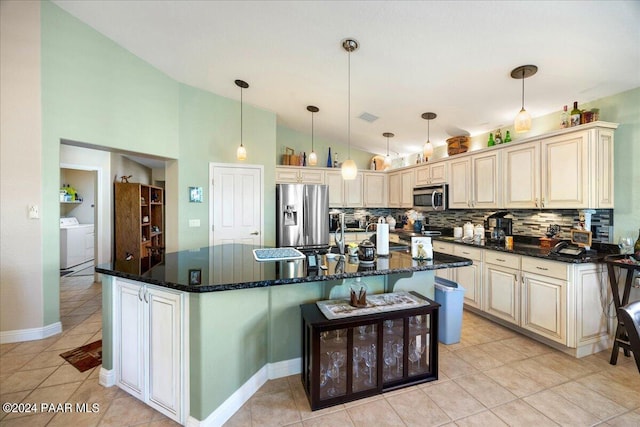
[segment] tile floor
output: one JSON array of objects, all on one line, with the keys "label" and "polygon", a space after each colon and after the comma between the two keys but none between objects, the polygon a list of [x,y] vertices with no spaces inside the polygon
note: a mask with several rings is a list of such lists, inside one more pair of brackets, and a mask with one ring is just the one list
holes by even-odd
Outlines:
[{"label": "tile floor", "polygon": [[[631,358],[620,356],[618,366],[608,365],[609,351],[579,359],[570,357],[465,311],[461,343],[440,346],[440,380],[351,403],[311,412],[298,375],[269,381],[226,423],[225,427],[300,426],[503,426],[553,426],[560,425],[583,426],[640,426],[640,376]],[[61,277],[61,318],[64,333],[43,340],[0,345],[0,398],[1,402],[98,403],[99,411],[95,413],[55,413],[19,414],[0,412],[0,426],[173,426],[177,424],[115,387],[105,388],[98,384],[99,367],[81,374],[58,355],[62,352],[101,338],[101,286],[92,282],[92,276]]]}]

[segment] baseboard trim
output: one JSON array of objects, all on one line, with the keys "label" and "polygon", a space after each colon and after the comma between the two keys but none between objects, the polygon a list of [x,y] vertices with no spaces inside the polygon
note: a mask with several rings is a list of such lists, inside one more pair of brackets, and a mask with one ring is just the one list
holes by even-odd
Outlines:
[{"label": "baseboard trim", "polygon": [[115,370],[111,369],[112,370],[108,370],[102,367],[101,366],[99,373],[99,384],[103,385],[105,387],[110,387],[115,385],[116,384],[115,375]]},{"label": "baseboard trim", "polygon": [[0,332],[0,344],[20,342],[44,339],[62,332],[62,327],[61,322],[56,322],[54,323],[43,327],[9,331],[4,331]]},{"label": "baseboard trim", "polygon": [[233,416],[268,380],[280,378],[301,373],[301,358],[296,358],[288,360],[264,365],[264,366],[237,390],[204,420],[200,421],[190,416],[187,421],[187,427],[216,427],[221,426]]}]

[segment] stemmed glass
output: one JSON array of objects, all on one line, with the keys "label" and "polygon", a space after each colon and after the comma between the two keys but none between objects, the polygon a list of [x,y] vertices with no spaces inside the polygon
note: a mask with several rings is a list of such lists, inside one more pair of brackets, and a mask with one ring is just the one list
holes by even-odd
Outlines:
[{"label": "stemmed glass", "polygon": [[358,327],[359,335],[358,334],[358,339],[362,341],[365,340],[366,328],[368,327],[365,325],[363,325]]},{"label": "stemmed glass", "polygon": [[420,343],[419,346],[416,342],[415,348],[415,352],[418,357],[418,361],[417,359],[418,365],[418,371],[422,370],[421,369],[420,364],[422,357],[423,353],[424,354],[426,346],[424,344]]},{"label": "stemmed glass", "polygon": [[338,374],[336,384],[340,384],[340,369],[344,364],[345,358],[345,354],[341,351],[336,351],[331,354],[331,359],[333,363],[333,365],[337,368],[338,372]]},{"label": "stemmed glass", "polygon": [[400,366],[400,362],[403,354],[403,344],[401,343],[396,343],[392,345],[392,349],[397,361],[397,376],[401,376]]},{"label": "stemmed glass", "polygon": [[618,245],[621,250],[621,254],[625,254],[625,258],[628,258],[628,254],[630,254],[632,250],[634,245],[634,241],[632,237],[631,237],[625,236],[627,237],[620,237],[619,240]]},{"label": "stemmed glass", "polygon": [[373,380],[372,375],[373,369],[376,365],[376,361],[377,357],[375,349],[370,351],[364,351],[364,360],[366,365],[369,369],[369,378],[364,383],[368,386],[374,386],[377,384]]},{"label": "stemmed glass", "polygon": [[359,378],[359,362],[361,358],[360,352],[358,347],[354,345],[352,354],[353,364],[354,374],[355,378]]},{"label": "stemmed glass", "polygon": [[385,331],[386,334],[393,334],[393,320],[386,320],[385,319],[384,324],[387,329]]},{"label": "stemmed glass", "polygon": [[411,364],[412,368],[411,370],[413,374],[419,371],[414,370],[413,367],[415,363],[415,362],[419,361],[420,357],[417,351],[416,350],[415,345],[412,343],[409,350],[408,358],[412,365]]},{"label": "stemmed glass", "polygon": [[334,396],[337,394],[337,390],[335,386],[336,385],[338,380],[339,380],[339,369],[334,365],[332,364],[331,363],[326,372],[327,377],[331,378],[332,380],[332,384],[330,388],[328,389],[327,394],[330,396]]},{"label": "stemmed glass", "polygon": [[395,360],[395,355],[391,347],[391,343],[389,341],[385,347],[383,353],[383,360],[385,365],[387,369],[387,373],[385,374],[384,379],[387,380],[391,379],[393,377],[391,373],[391,366]]},{"label": "stemmed glass", "polygon": [[342,343],[343,341],[343,340],[340,336],[341,330],[337,329],[339,330],[336,330],[336,339],[335,337],[334,342],[338,343]]}]

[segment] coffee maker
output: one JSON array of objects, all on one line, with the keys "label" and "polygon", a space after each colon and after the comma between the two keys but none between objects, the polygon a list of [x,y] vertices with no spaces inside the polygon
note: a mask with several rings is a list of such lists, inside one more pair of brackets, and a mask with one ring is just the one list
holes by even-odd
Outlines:
[{"label": "coffee maker", "polygon": [[509,214],[509,212],[501,211],[502,212],[497,212],[489,216],[486,221],[486,227],[489,232],[489,236],[490,240],[495,241],[504,241],[505,236],[512,235],[512,218],[505,218],[505,216]]}]

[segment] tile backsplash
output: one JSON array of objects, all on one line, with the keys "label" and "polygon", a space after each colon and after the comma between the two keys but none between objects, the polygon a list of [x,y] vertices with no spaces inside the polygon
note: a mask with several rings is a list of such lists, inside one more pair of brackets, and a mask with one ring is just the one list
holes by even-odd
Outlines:
[{"label": "tile backsplash", "polygon": [[[559,210],[504,210],[510,213],[506,216],[513,219],[513,232],[518,235],[535,236],[543,236],[550,225],[555,224],[559,225],[561,229],[560,238],[566,239],[570,237],[570,230],[576,227],[579,221],[579,211],[575,209]],[[468,221],[474,224],[484,224],[486,218],[498,210],[448,210],[443,212],[428,213],[424,215],[429,224],[433,226],[446,227],[461,226]],[[613,236],[613,210],[608,209],[596,210],[592,217],[591,222],[594,242],[611,243]],[[377,217],[391,215],[397,217],[406,213],[407,209],[392,209],[378,208],[376,209],[342,209],[348,216],[357,219],[366,215]]]}]

